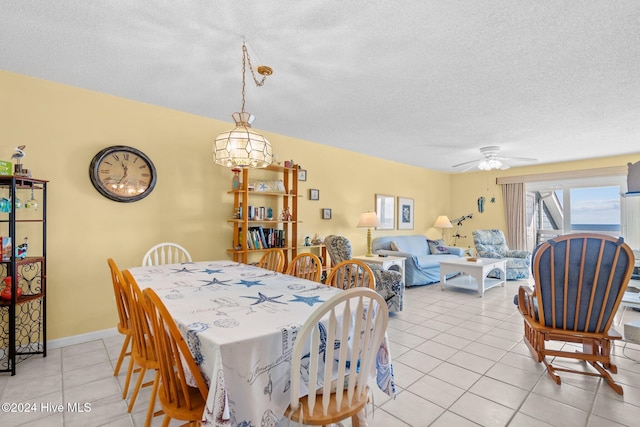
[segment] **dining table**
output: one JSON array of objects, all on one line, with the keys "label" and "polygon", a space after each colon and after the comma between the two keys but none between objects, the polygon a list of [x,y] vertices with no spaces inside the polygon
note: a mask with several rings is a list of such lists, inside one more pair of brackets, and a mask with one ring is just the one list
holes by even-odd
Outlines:
[{"label": "dining table", "polygon": [[[217,426],[275,426],[282,419],[290,400],[290,359],[297,334],[308,317],[323,303],[342,290],[319,283],[241,263],[225,260],[214,260],[187,263],[134,267],[129,270],[141,289],[151,288],[159,295],[181,332],[209,388],[202,424]],[[370,376],[375,379],[378,388],[391,397],[396,397],[392,362],[386,335],[378,350],[376,362]],[[300,390],[300,396],[307,394]]]}]

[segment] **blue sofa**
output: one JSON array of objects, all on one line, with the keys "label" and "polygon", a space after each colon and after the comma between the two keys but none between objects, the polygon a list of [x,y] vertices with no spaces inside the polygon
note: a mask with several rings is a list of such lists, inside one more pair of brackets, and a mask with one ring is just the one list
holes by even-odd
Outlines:
[{"label": "blue sofa", "polygon": [[372,251],[379,255],[401,256],[406,258],[405,263],[405,286],[408,287],[436,283],[440,281],[440,273],[439,262],[443,260],[463,257],[466,249],[457,247],[445,246],[441,244],[437,245],[437,249],[439,253],[432,253],[428,240],[425,236],[415,235],[405,235],[403,236],[387,236],[375,238],[372,243]]}]

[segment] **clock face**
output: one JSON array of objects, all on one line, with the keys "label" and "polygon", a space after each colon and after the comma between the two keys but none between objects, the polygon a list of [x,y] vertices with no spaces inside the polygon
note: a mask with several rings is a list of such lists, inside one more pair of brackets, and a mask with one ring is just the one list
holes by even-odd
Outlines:
[{"label": "clock face", "polygon": [[120,202],[131,202],[139,200],[147,196],[153,190],[156,180],[156,170],[149,157],[137,149],[126,146],[112,146],[104,149],[95,155],[91,162],[89,170],[90,178],[95,188],[104,196],[112,200]]}]

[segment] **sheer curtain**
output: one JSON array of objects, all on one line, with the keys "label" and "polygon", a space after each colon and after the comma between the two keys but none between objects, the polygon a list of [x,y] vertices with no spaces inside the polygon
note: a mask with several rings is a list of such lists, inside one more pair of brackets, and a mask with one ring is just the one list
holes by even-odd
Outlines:
[{"label": "sheer curtain", "polygon": [[506,238],[509,249],[522,250],[526,250],[527,246],[526,239],[526,227],[525,220],[526,216],[525,189],[524,183],[510,183],[506,184],[502,184],[502,191],[505,209],[506,228]]}]

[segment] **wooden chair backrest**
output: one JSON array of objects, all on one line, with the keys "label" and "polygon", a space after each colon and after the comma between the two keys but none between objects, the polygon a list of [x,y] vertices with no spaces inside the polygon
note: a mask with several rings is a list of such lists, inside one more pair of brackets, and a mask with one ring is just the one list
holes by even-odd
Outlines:
[{"label": "wooden chair backrest", "polygon": [[130,301],[132,328],[133,354],[147,361],[156,361],[157,359],[148,312],[141,289],[131,274],[128,270],[124,270],[123,275],[130,297]]},{"label": "wooden chair backrest", "polygon": [[533,263],[533,272],[538,310],[538,317],[541,324],[553,328],[572,331],[601,333],[609,330],[632,273],[634,265],[634,256],[632,251],[622,239],[600,234],[581,233],[562,236],[549,240],[535,249]]},{"label": "wooden chair backrest", "polygon": [[145,302],[149,311],[149,315],[153,328],[155,345],[158,350],[159,371],[164,395],[169,405],[178,408],[183,407],[190,412],[196,406],[192,399],[186,379],[185,371],[189,371],[194,378],[203,400],[206,401],[208,394],[208,387],[185,341],[174,320],[157,294],[151,288],[146,288],[143,292]]},{"label": "wooden chair backrest", "polygon": [[367,264],[358,260],[345,260],[333,267],[329,274],[325,283],[330,286],[339,288],[344,290],[356,287],[366,287],[375,290],[375,280],[373,272]]},{"label": "wooden chair backrest", "polygon": [[273,248],[266,251],[258,263],[258,267],[281,273],[283,272],[285,263],[285,254],[283,250],[279,248]]},{"label": "wooden chair backrest", "polygon": [[110,269],[115,299],[119,320],[118,330],[122,333],[126,333],[131,330],[130,310],[130,298],[127,291],[127,286],[124,280],[122,273],[112,258],[109,258],[107,261]]},{"label": "wooden chair backrest", "polygon": [[[389,314],[387,305],[382,297],[376,292],[370,289],[361,287],[347,290],[334,296],[319,306],[303,325],[294,344],[291,360],[290,408],[296,412],[299,405],[301,382],[308,388],[308,407],[301,409],[306,413],[313,413],[316,401],[316,396],[322,394],[322,413],[326,416],[331,411],[343,411],[343,406],[349,407],[353,401],[367,393],[367,385],[369,377],[376,364],[377,353],[386,332]],[[329,409],[331,394],[335,392],[336,407]],[[338,380],[331,381],[337,371]],[[325,370],[325,362],[329,362]],[[328,320],[322,321],[325,316]]]},{"label": "wooden chair backrest", "polygon": [[322,265],[318,256],[310,253],[302,253],[293,258],[287,267],[286,274],[310,280],[320,282],[322,274]]},{"label": "wooden chair backrest", "polygon": [[175,243],[165,242],[156,245],[149,249],[143,258],[142,266],[151,266],[168,264],[192,262],[191,256],[185,248]]}]

